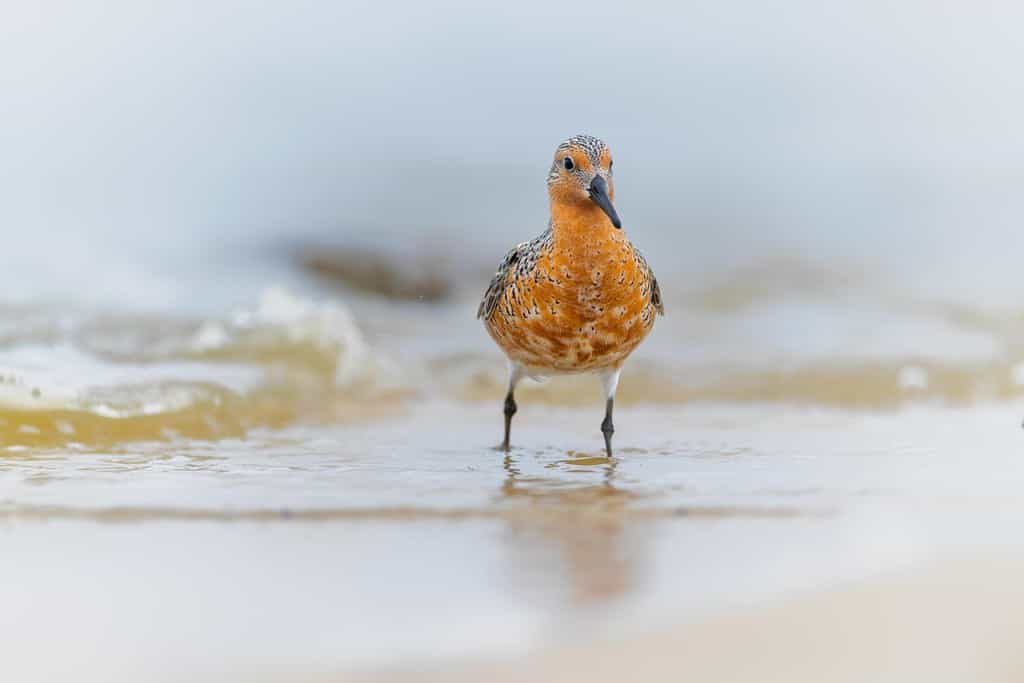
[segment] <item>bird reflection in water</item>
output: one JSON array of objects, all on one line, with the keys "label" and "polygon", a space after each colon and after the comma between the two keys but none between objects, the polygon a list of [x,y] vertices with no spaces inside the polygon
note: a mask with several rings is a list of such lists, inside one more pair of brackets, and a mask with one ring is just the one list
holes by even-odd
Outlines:
[{"label": "bird reflection in water", "polygon": [[566,581],[570,607],[595,606],[610,602],[628,592],[636,581],[650,521],[631,513],[631,504],[639,496],[616,486],[616,460],[604,457],[574,457],[544,465],[554,476],[524,474],[516,457],[510,454],[504,458],[505,478],[500,490],[500,503],[509,508],[506,516],[513,571],[528,591],[550,600],[553,576]]}]

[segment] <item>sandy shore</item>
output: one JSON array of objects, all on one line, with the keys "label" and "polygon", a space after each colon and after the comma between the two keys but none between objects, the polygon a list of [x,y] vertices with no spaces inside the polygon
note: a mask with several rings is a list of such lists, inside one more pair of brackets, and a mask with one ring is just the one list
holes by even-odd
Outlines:
[{"label": "sandy shore", "polygon": [[458,665],[421,672],[405,672],[352,678],[363,682],[398,683],[409,681],[582,681],[589,683],[666,680],[787,682],[856,681],[1007,681],[1024,679],[1024,555],[982,555],[952,559],[896,576],[786,600],[631,639],[562,647],[520,659]]},{"label": "sandy shore", "polygon": [[1024,590],[1019,588],[1024,562],[1019,406],[995,405],[964,410],[923,407],[879,415],[774,406],[625,406],[621,416],[631,443],[613,463],[593,452],[593,411],[586,409],[524,406],[521,447],[507,457],[490,450],[495,419],[491,407],[440,403],[378,422],[260,432],[245,440],[141,445],[115,452],[24,453],[8,456],[0,470],[0,543],[12,561],[0,564],[0,680],[37,681],[462,681],[1000,681],[1024,679]]}]

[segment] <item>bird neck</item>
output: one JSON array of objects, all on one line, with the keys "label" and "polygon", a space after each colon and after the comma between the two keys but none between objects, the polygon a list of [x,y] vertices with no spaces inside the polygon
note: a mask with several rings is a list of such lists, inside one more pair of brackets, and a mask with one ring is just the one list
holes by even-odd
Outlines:
[{"label": "bird neck", "polygon": [[620,230],[615,228],[608,216],[595,204],[589,200],[579,201],[566,201],[551,199],[551,227],[555,240],[569,245],[576,244],[582,245],[601,238],[614,238],[622,234]]}]

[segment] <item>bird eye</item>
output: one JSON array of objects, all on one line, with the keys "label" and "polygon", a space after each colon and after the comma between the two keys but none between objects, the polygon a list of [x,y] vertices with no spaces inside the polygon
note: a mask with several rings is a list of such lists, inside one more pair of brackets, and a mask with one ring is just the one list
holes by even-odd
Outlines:
[{"label": "bird eye", "polygon": [[563,167],[567,170],[574,170],[574,163],[571,157],[567,156],[563,160]]}]

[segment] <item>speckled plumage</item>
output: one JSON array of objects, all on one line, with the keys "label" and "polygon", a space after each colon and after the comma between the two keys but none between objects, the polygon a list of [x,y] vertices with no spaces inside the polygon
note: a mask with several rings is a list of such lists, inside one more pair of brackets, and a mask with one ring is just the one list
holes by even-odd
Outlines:
[{"label": "speckled plumage", "polygon": [[660,288],[645,259],[626,237],[613,205],[612,160],[607,146],[598,138],[579,134],[558,145],[547,181],[552,214],[548,229],[533,240],[519,244],[507,253],[486,290],[477,312],[491,336],[510,360],[509,386],[505,401],[505,449],[509,448],[510,423],[517,409],[514,397],[515,386],[523,376],[587,372],[600,373],[607,399],[605,420],[601,424],[607,451],[611,457],[612,409],[621,366],[652,329],[657,315],[664,313]]},{"label": "speckled plumage", "polygon": [[620,364],[636,347],[653,327],[656,313],[664,313],[659,286],[653,273],[642,255],[621,233],[598,236],[581,243],[563,244],[550,228],[535,239],[518,245],[507,253],[491,282],[478,310],[490,334],[509,358],[534,371],[545,373],[586,372]]},{"label": "speckled plumage", "polygon": [[[568,220],[555,216],[545,233],[510,250],[500,264],[478,308],[477,316],[483,320],[490,334],[510,359],[538,372],[557,373],[587,372],[619,364],[633,351],[653,326],[656,313],[664,314],[661,295],[656,278],[641,253],[629,241],[622,231],[611,227],[603,213],[591,211],[585,202]],[[589,136],[576,136],[559,145],[549,178],[549,184],[558,182],[562,175],[559,154],[576,148],[593,164],[589,170],[580,163],[571,172],[576,176],[600,167],[601,156],[608,151],[602,140]]]}]

